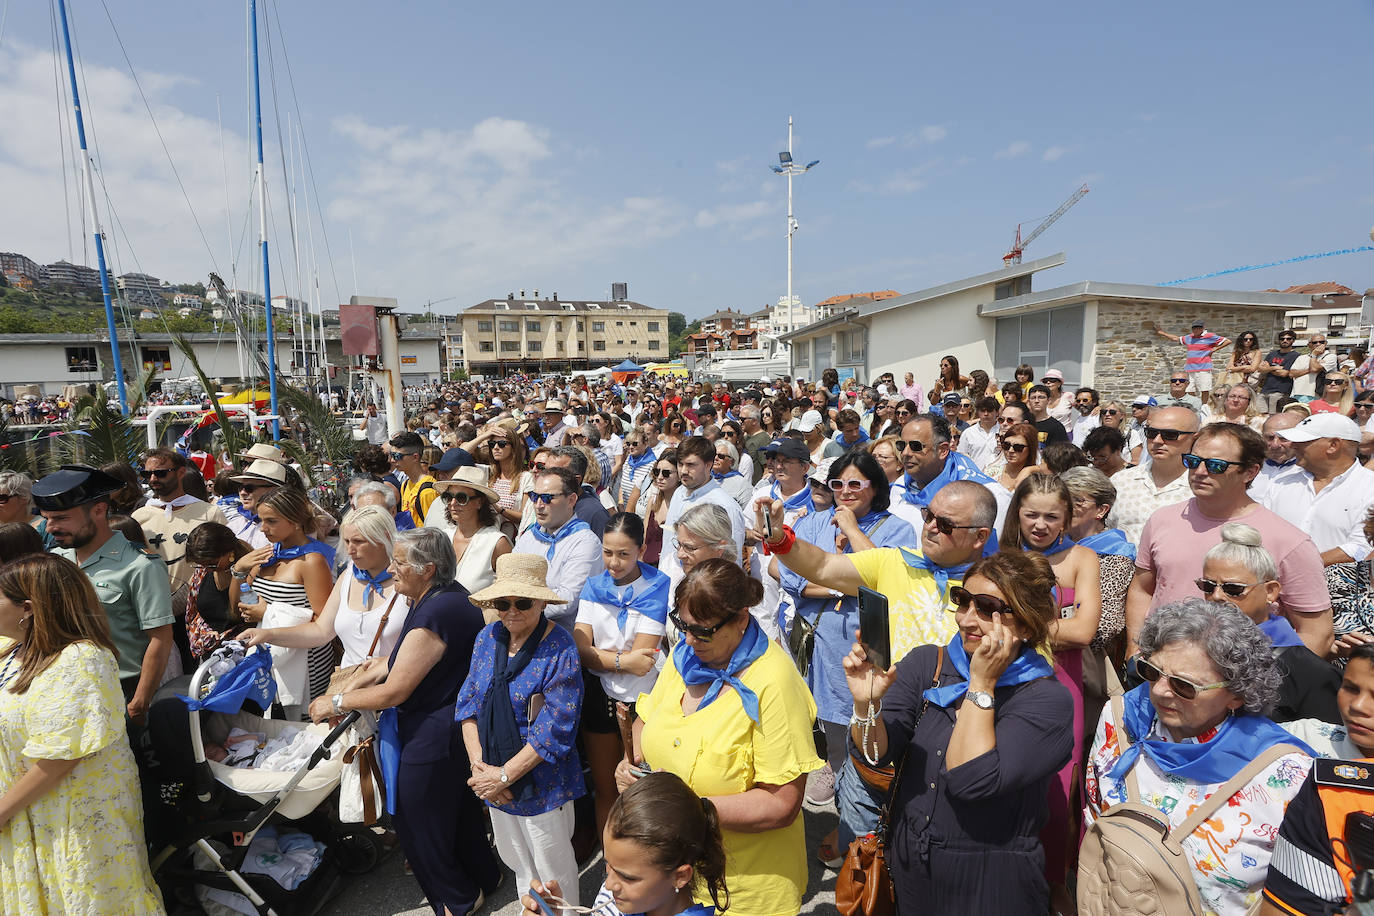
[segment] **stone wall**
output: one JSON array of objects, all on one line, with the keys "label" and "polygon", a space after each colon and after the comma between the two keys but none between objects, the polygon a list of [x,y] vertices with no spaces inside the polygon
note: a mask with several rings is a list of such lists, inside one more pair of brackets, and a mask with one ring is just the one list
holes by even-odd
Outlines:
[{"label": "stone wall", "polygon": [[[1095,379],[1103,400],[1116,399],[1129,402],[1142,393],[1158,397],[1167,393],[1169,373],[1184,367],[1186,353],[1182,345],[1168,342],[1154,333],[1151,322],[1170,333],[1188,333],[1192,322],[1200,318],[1207,322],[1207,329],[1233,339],[1243,331],[1255,331],[1265,352],[1273,347],[1275,338],[1283,325],[1284,310],[1249,307],[1210,307],[1187,304],[1150,303],[1101,300],[1098,304]],[[1213,365],[1219,373],[1229,359],[1231,350],[1229,346],[1218,354]]]}]

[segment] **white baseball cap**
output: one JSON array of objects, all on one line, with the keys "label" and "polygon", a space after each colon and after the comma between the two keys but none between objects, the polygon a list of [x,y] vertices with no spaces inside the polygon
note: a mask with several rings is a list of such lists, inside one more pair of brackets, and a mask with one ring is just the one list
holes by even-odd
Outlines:
[{"label": "white baseball cap", "polygon": [[1303,420],[1296,426],[1279,432],[1280,436],[1292,442],[1309,442],[1324,438],[1335,438],[1358,443],[1362,440],[1360,427],[1352,419],[1333,412],[1325,412],[1312,415]]},{"label": "white baseball cap", "polygon": [[821,426],[823,421],[820,413],[815,410],[808,410],[803,415],[795,428],[804,433],[808,433],[816,429]]}]

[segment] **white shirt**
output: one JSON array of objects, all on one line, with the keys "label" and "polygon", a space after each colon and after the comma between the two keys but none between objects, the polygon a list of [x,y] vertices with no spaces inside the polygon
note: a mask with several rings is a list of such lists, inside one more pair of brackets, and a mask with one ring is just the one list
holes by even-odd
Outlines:
[{"label": "white shirt", "polygon": [[1354,461],[1348,469],[1333,479],[1319,492],[1315,492],[1312,474],[1302,467],[1295,465],[1274,476],[1262,496],[1262,504],[1309,535],[1321,553],[1338,547],[1355,561],[1365,560],[1371,552],[1371,546],[1364,536],[1363,527],[1370,506],[1374,504],[1374,472]]},{"label": "white shirt", "polygon": [[990,430],[984,430],[981,425],[975,423],[962,432],[958,451],[970,457],[981,470],[984,470],[999,457],[997,438],[999,429],[995,423]]},{"label": "white shirt", "polygon": [[1101,425],[1100,415],[1095,414],[1077,416],[1072,429],[1071,436],[1073,444],[1082,448],[1084,441],[1090,432]]},{"label": "white shirt", "polygon": [[[552,558],[548,559],[547,585],[568,601],[562,605],[548,604],[544,615],[566,629],[571,630],[577,615],[580,593],[588,578],[601,572],[604,568],[600,538],[589,528],[564,537],[556,544]],[[531,530],[526,530],[517,540],[513,552],[547,557],[549,545],[537,539]]]},{"label": "white shirt", "polygon": [[[666,631],[664,625],[633,610],[628,611],[625,632],[620,631],[617,621],[619,609],[595,601],[582,601],[579,606],[576,619],[576,624],[585,624],[592,629],[592,644],[599,649],[609,651],[629,651],[638,635],[644,634],[660,636]],[[661,653],[655,658],[655,667],[643,676],[613,671],[595,672],[610,699],[634,702],[640,694],[651,692],[665,658]],[[645,587],[642,577],[628,586],[638,591]],[[623,594],[623,587],[616,589]]]},{"label": "white shirt", "polygon": [[1188,474],[1182,469],[1176,479],[1156,489],[1149,465],[1124,469],[1113,476],[1112,481],[1119,494],[1107,522],[1108,526],[1122,529],[1129,541],[1134,544],[1138,544],[1144,527],[1150,516],[1160,508],[1186,501],[1193,495],[1188,482]]},{"label": "white shirt", "polygon": [[1252,499],[1263,504],[1265,500],[1265,495],[1269,489],[1275,477],[1297,466],[1295,458],[1282,465],[1275,464],[1266,459],[1259,473],[1249,487],[1248,493]]}]

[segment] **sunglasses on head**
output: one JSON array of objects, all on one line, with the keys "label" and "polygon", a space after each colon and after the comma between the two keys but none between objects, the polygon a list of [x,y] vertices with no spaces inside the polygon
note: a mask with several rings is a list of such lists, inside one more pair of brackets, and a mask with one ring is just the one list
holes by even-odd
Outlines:
[{"label": "sunglasses on head", "polygon": [[526,598],[510,599],[504,598],[494,599],[489,603],[493,608],[499,612],[505,612],[513,608],[520,611],[526,611],[533,607],[534,603],[534,599]]},{"label": "sunglasses on head", "polygon": [[1185,678],[1173,675],[1166,675],[1155,665],[1144,659],[1137,659],[1136,664],[1137,673],[1145,680],[1154,683],[1166,677],[1170,688],[1175,695],[1186,700],[1194,700],[1199,692],[1221,688],[1227,686],[1225,681],[1207,685],[1199,685]]},{"label": "sunglasses on head", "polygon": [[870,487],[871,483],[868,479],[852,479],[844,480],[836,479],[828,481],[829,489],[837,493],[847,490],[852,493],[858,493]]},{"label": "sunglasses on head", "polygon": [[1252,583],[1248,584],[1232,582],[1219,582],[1201,576],[1193,581],[1203,595],[1210,596],[1220,589],[1224,595],[1233,598],[1240,598],[1247,594],[1260,583]]},{"label": "sunglasses on head", "polygon": [[1218,475],[1225,473],[1232,466],[1239,466],[1241,462],[1231,461],[1215,458],[1207,458],[1191,453],[1185,453],[1182,457],[1182,462],[1187,469],[1192,470],[1204,465],[1209,474]]},{"label": "sunglasses on head", "polygon": [[465,506],[470,502],[473,497],[470,494],[452,491],[444,490],[439,495],[442,500],[446,502],[454,503],[460,507]]},{"label": "sunglasses on head", "polygon": [[668,612],[668,617],[678,630],[689,635],[698,640],[705,642],[710,641],[718,631],[734,620],[736,615],[731,615],[714,625],[708,626],[685,623],[676,610]]},{"label": "sunglasses on head", "polygon": [[971,606],[977,615],[986,622],[991,622],[995,614],[1011,615],[1012,610],[1005,602],[994,596],[982,594],[975,594],[960,586],[954,586],[949,591],[949,597],[955,606],[954,610],[960,614]]},{"label": "sunglasses on head", "polygon": [[968,525],[958,525],[948,518],[937,515],[927,507],[922,507],[920,511],[925,524],[934,524],[938,532],[946,536],[951,536],[956,529],[974,530],[982,526]]},{"label": "sunglasses on head", "polygon": [[900,452],[908,449],[914,453],[919,454],[925,450],[925,444],[919,440],[901,440],[899,439],[894,441],[895,448]]},{"label": "sunglasses on head", "polygon": [[1152,439],[1157,437],[1161,437],[1167,442],[1173,442],[1186,435],[1192,435],[1188,431],[1160,428],[1147,425],[1142,429],[1146,439]]},{"label": "sunglasses on head", "polygon": [[531,491],[529,495],[530,499],[536,503],[550,504],[554,499],[562,497],[569,494],[563,493],[542,493]]},{"label": "sunglasses on head", "polygon": [[174,469],[166,468],[168,469],[140,469],[139,474],[145,479],[153,478],[160,479],[164,478],[171,474]]}]

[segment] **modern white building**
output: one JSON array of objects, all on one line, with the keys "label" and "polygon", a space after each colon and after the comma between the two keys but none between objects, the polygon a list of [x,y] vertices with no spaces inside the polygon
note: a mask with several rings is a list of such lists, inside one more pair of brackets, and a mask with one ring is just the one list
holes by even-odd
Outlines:
[{"label": "modern white building", "polygon": [[779,296],[776,304],[772,309],[769,324],[771,333],[782,336],[812,323],[815,319],[815,312],[812,307],[804,305],[800,297],[794,294],[789,302],[787,295]]}]

